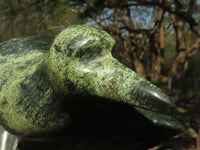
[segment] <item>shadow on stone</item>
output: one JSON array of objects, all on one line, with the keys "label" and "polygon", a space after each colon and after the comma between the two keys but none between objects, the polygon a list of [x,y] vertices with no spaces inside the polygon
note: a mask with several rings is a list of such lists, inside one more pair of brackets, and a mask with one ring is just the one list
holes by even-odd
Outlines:
[{"label": "shadow on stone", "polygon": [[62,131],[56,135],[46,135],[46,138],[40,139],[32,139],[30,140],[24,139],[20,146],[25,150],[46,149],[51,150],[61,150],[65,149],[70,150],[107,150],[140,149],[140,150],[149,148],[170,137],[179,132],[177,131],[163,127],[156,126],[137,111],[130,106],[125,104],[117,103],[111,101],[104,98],[96,97],[71,96],[69,101],[63,105],[63,109],[67,110],[71,117],[73,121],[73,125],[69,128]]}]

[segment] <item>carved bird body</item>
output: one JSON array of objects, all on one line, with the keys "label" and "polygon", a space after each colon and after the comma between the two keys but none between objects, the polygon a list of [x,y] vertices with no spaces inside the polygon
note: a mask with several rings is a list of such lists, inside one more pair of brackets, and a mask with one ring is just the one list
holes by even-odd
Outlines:
[{"label": "carved bird body", "polygon": [[[86,25],[76,25],[67,28],[58,34],[54,40],[41,37],[26,37],[12,39],[0,44],[0,125],[13,134],[29,137],[37,135],[41,136],[65,130],[74,130],[74,125],[79,127],[83,125],[85,128],[90,124],[94,125],[92,119],[97,120],[98,127],[103,126],[107,126],[106,122],[100,120],[107,118],[107,116],[114,116],[115,120],[126,118],[123,114],[123,111],[130,110],[129,112],[140,114],[144,118],[156,126],[160,126],[174,130],[181,131],[184,127],[172,116],[176,111],[176,107],[164,93],[157,87],[112,57],[111,51],[115,43],[114,39],[106,32],[94,27]],[[135,115],[129,114],[129,119]],[[83,124],[88,121],[87,126]]]}]

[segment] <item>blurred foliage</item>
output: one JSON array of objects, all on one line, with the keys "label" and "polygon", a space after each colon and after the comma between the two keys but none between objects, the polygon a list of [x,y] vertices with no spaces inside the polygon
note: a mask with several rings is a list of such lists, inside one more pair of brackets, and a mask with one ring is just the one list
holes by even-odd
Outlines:
[{"label": "blurred foliage", "polygon": [[[182,100],[186,103],[194,103],[198,105],[198,103],[200,96],[200,71],[199,67],[200,61],[200,52],[199,52],[189,61],[188,66],[188,68],[181,84],[180,92],[181,96],[180,96]],[[182,94],[183,93],[185,94]]]},{"label": "blurred foliage", "polygon": [[78,18],[77,14],[73,12],[69,9],[72,9],[70,8],[77,9],[72,6],[71,7],[68,0],[14,0],[1,0],[0,3],[0,41],[4,41],[10,38],[15,37],[31,35],[44,35],[55,36],[60,30],[65,28],[70,25],[82,23],[82,19]]}]

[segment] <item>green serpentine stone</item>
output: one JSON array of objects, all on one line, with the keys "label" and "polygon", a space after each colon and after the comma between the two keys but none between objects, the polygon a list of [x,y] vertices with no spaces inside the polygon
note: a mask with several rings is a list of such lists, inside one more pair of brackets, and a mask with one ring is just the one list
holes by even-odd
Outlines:
[{"label": "green serpentine stone", "polygon": [[[68,95],[89,95],[108,98],[113,101],[129,104],[148,119],[155,124],[182,131],[183,127],[176,119],[170,116],[177,110],[175,106],[161,90],[112,57],[111,52],[112,48],[115,43],[114,39],[106,32],[91,26],[85,25],[77,25],[69,27],[56,36],[52,44],[52,40],[47,38],[37,37],[18,38],[7,41],[0,44],[0,124],[12,133],[26,136],[33,133],[43,133],[52,132],[70,126],[73,119],[66,112],[61,110],[61,96],[65,97]],[[68,101],[67,97],[64,101]]]},{"label": "green serpentine stone", "polygon": [[14,134],[27,135],[34,133],[39,133],[52,131],[67,125],[70,123],[70,118],[67,114],[63,114],[59,112],[59,103],[56,99],[53,89],[51,87],[50,82],[47,76],[43,74],[44,70],[42,65],[44,61],[47,56],[49,47],[52,40],[39,37],[28,37],[26,38],[18,38],[10,40],[0,44],[0,123],[9,131]]}]

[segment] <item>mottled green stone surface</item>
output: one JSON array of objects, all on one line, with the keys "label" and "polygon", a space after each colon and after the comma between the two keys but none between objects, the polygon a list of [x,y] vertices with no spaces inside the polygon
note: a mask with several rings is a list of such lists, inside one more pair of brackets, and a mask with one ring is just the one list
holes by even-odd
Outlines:
[{"label": "mottled green stone surface", "polygon": [[12,133],[16,134],[27,135],[32,134],[38,132],[48,132],[54,130],[56,130],[69,123],[69,116],[65,114],[60,114],[59,109],[59,103],[56,99],[55,95],[50,85],[49,79],[44,73],[43,63],[46,57],[52,40],[50,39],[45,39],[41,37],[29,37],[27,38],[18,38],[10,40],[0,44],[0,122],[6,129]]},{"label": "mottled green stone surface", "polygon": [[[113,101],[119,103],[124,103],[129,105],[150,120],[156,125],[163,126],[174,129],[179,130],[183,129],[182,125],[171,116],[176,110],[175,106],[161,90],[112,57],[111,52],[112,48],[115,43],[114,39],[106,32],[91,26],[85,25],[75,25],[64,30],[59,34],[55,38],[52,45],[51,39],[35,37],[21,38],[12,39],[0,44],[0,124],[13,133],[24,135],[28,135],[33,133],[50,132],[68,127],[73,121],[67,110],[63,110],[61,106],[63,101],[68,102],[72,100],[69,96],[74,95],[79,95],[79,100],[81,100],[81,96],[95,96],[105,98],[109,101]],[[95,98],[91,101],[95,102]]]}]

